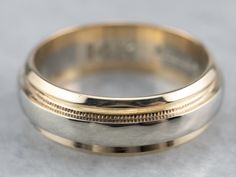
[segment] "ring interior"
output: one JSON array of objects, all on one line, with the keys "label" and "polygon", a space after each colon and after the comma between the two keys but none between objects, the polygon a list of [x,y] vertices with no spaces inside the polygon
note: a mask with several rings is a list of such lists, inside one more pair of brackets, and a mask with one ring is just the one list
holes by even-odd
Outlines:
[{"label": "ring interior", "polygon": [[[37,70],[43,78],[56,85],[62,88],[86,94],[90,94],[98,96],[116,96],[120,97],[137,96],[144,96],[162,93],[181,88],[191,83],[201,76],[206,69],[209,61],[207,53],[202,45],[187,37],[158,27],[131,25],[100,25],[80,28],[59,33],[45,42],[39,47],[34,56],[34,63]],[[113,85],[113,89],[119,87],[122,94],[118,95],[106,95],[105,85]],[[163,89],[151,89],[151,85],[149,81],[154,82]],[[126,81],[117,84],[117,75]],[[142,87],[145,93],[135,93],[134,91]],[[131,93],[125,86],[127,82],[131,87]],[[94,88],[95,91],[91,91],[90,88]],[[83,83],[85,86],[83,90]]]}]

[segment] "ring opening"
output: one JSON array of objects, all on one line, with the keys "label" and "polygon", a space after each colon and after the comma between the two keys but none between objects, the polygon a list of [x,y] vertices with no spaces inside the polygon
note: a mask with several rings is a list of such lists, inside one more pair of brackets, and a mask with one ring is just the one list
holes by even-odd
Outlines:
[{"label": "ring opening", "polygon": [[65,89],[82,93],[99,96],[121,97],[146,96],[159,94],[182,88],[199,78],[206,69],[209,61],[207,53],[202,45],[189,38],[159,27],[132,25],[98,25],[79,28],[68,32],[63,32],[51,38],[42,44],[36,52],[34,58],[34,63],[37,70],[43,78],[56,85]]}]

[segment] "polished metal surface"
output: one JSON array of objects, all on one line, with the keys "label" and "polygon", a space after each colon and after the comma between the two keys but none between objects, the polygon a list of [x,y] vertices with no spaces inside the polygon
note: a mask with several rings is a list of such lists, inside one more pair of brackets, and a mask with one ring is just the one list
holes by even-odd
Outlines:
[{"label": "polished metal surface", "polygon": [[[133,0],[125,1],[112,1],[108,0],[94,1],[84,1],[78,0],[74,1],[52,0],[31,1],[27,0],[15,1],[1,1],[0,9],[0,19],[1,23],[0,34],[0,78],[1,82],[0,103],[0,177],[55,177],[59,176],[74,177],[125,177],[223,177],[235,177],[236,171],[236,127],[236,106],[235,102],[236,98],[236,77],[235,61],[236,52],[235,48],[236,44],[235,35],[236,25],[235,21],[236,13],[236,0],[221,1],[209,0],[188,1],[190,0],[176,1],[169,0],[161,1],[156,0],[142,1]],[[28,53],[32,48],[36,44],[47,35],[63,27],[86,24],[93,22],[103,22],[108,20],[119,20],[138,21],[177,27],[187,31],[202,41],[213,55],[217,64],[223,72],[224,80],[224,92],[223,103],[218,113],[214,118],[209,128],[201,135],[189,143],[168,150],[160,153],[156,153],[143,156],[116,157],[108,156],[100,156],[71,149],[49,140],[36,131],[21,109],[18,99],[18,91],[16,85],[16,79]],[[152,81],[134,78],[132,83],[140,90],[134,93],[129,84],[130,78],[117,79],[112,76],[102,77],[102,81],[91,82],[87,85],[82,81],[85,87],[78,87],[71,84],[67,87],[92,94],[96,93],[100,96],[126,96],[130,95],[137,96],[158,92],[161,85],[157,84],[157,88],[153,86]],[[120,88],[114,83],[104,88],[104,78],[106,83],[115,80],[125,86]],[[160,88],[161,92],[173,87]],[[96,87],[89,87],[97,82]],[[150,86],[146,90],[146,85]]]},{"label": "polished metal surface", "polygon": [[[57,142],[73,147],[87,150],[98,153],[131,153],[155,151],[178,145],[190,140],[202,132],[208,125],[220,106],[222,94],[222,80],[221,75],[212,58],[202,44],[186,33],[161,27],[143,24],[116,23],[118,24],[109,24],[93,25],[63,30],[58,32],[51,36],[32,51],[20,76],[20,96],[22,105],[26,113],[33,123],[43,134]],[[127,77],[130,73],[149,74],[156,78],[157,83],[166,89],[169,85],[169,90],[159,90],[143,95],[123,95],[115,96],[90,94],[85,91],[81,90],[81,78],[101,74],[105,72],[127,72]],[[134,86],[131,90],[136,90]]]}]

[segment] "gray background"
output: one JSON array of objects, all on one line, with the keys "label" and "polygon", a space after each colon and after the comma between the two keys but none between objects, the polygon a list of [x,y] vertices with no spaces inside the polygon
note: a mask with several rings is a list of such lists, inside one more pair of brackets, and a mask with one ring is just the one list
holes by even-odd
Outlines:
[{"label": "gray background", "polygon": [[[236,1],[199,0],[195,1],[188,0],[180,1],[167,0],[163,1],[151,0],[140,1],[136,0],[105,0],[101,1],[83,0],[68,0],[64,1],[54,0],[40,0],[36,1],[28,0],[14,0],[5,1],[1,0],[0,5],[0,128],[0,177],[11,176],[100,176],[136,176],[195,177],[224,177],[236,176],[236,94],[236,57]],[[188,144],[157,154],[124,158],[93,155],[87,154],[70,149],[54,143],[44,138],[33,129],[19,107],[17,96],[17,73],[24,62],[27,54],[34,45],[45,36],[63,27],[101,21],[101,22],[114,20],[124,20],[146,22],[178,27],[190,32],[204,42],[216,58],[217,62],[222,69],[225,81],[225,95],[222,107],[212,126],[202,136]]]}]

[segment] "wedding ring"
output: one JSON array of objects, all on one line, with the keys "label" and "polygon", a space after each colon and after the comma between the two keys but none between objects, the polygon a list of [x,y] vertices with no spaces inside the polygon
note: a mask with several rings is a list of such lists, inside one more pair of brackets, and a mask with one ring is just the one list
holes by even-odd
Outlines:
[{"label": "wedding ring", "polygon": [[[222,81],[221,74],[212,57],[201,43],[185,32],[178,30],[144,24],[120,23],[116,24],[99,24],[65,29],[55,33],[39,44],[29,55],[20,75],[20,100],[24,111],[36,128],[44,135],[50,139],[67,146],[97,153],[113,154],[140,153],[159,151],[184,143],[196,137],[206,129],[220,106],[222,95]],[[151,88],[144,84],[132,88],[132,82],[129,83],[133,92],[119,96],[101,94],[101,81],[92,82],[95,93],[83,91],[80,84],[81,79],[103,73],[115,73],[113,72],[123,73],[124,77],[130,73],[136,73],[139,79],[143,75],[152,75],[162,89],[142,95],[134,95],[142,86],[147,90]]]}]

